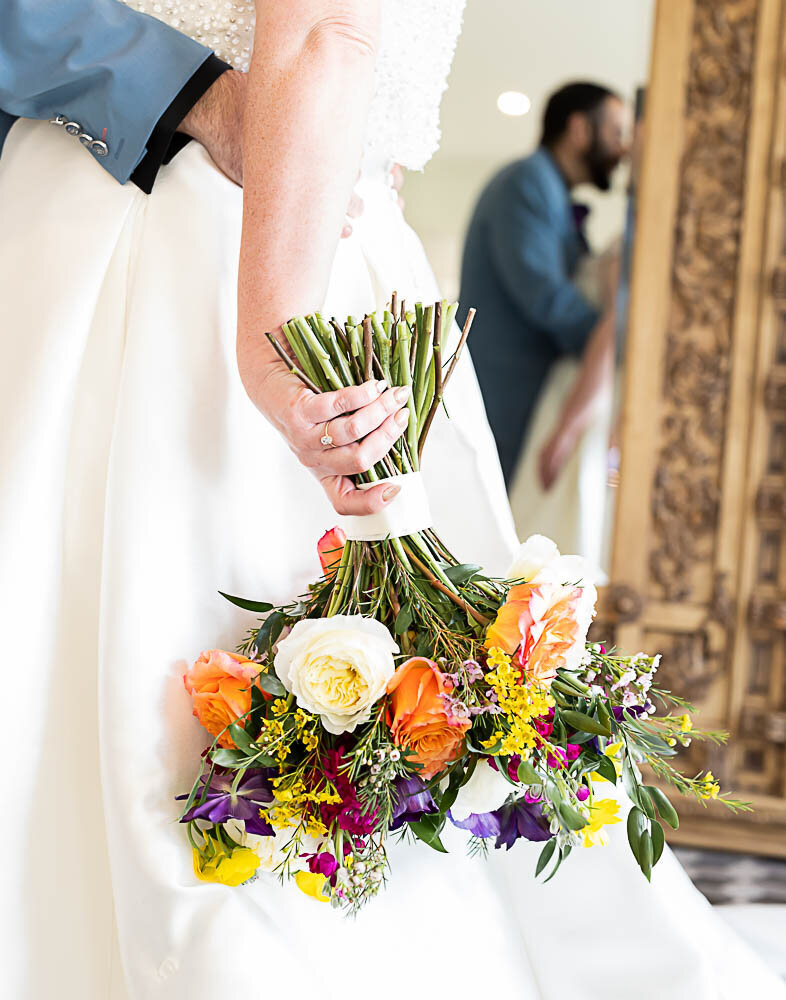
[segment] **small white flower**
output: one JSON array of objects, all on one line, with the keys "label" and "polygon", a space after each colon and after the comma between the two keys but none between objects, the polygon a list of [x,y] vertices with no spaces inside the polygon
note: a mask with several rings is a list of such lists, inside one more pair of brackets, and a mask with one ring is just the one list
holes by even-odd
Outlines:
[{"label": "small white flower", "polygon": [[457,797],[450,810],[454,820],[462,823],[470,814],[482,814],[494,811],[503,805],[508,796],[514,791],[513,786],[503,775],[484,760],[479,760],[468,782],[459,791]]},{"label": "small white flower", "polygon": [[320,716],[325,730],[335,734],[353,731],[358,725],[368,720],[374,703],[384,694],[388,682],[395,671],[394,654],[399,653],[399,648],[387,629],[378,621],[358,615],[351,616],[338,615],[327,618],[303,619],[297,622],[285,640],[281,641],[275,659],[275,670],[286,689],[295,695],[298,705],[306,711]]}]

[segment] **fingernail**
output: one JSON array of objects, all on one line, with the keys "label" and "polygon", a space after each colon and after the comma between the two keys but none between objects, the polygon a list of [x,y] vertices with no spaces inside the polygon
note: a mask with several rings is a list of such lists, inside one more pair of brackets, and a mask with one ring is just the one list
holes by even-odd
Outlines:
[{"label": "fingernail", "polygon": [[401,487],[397,486],[389,486],[383,491],[382,497],[383,501],[388,502],[394,498],[400,491]]},{"label": "fingernail", "polygon": [[403,404],[408,400],[411,391],[409,386],[403,386],[396,389],[394,395],[396,402]]},{"label": "fingernail", "polygon": [[383,392],[387,389],[387,382],[383,379],[376,382],[376,388],[379,394]]},{"label": "fingernail", "polygon": [[395,421],[401,428],[407,425],[409,418],[409,409],[402,409],[396,414]]}]

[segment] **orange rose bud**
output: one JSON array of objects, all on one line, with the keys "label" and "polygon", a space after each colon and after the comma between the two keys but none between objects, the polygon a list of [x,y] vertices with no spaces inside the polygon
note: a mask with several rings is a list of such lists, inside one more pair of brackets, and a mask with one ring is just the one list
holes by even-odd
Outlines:
[{"label": "orange rose bud", "polygon": [[338,527],[334,527],[323,534],[317,545],[319,557],[324,575],[329,578],[334,575],[341,560],[346,539],[344,531]]},{"label": "orange rose bud", "polygon": [[201,653],[198,659],[183,677],[186,689],[192,698],[194,715],[211,735],[218,738],[219,745],[228,749],[236,749],[235,745],[225,728],[249,711],[251,706],[251,687],[260,670],[260,665],[240,655],[220,650],[210,650]]},{"label": "orange rose bud", "polygon": [[411,760],[423,765],[420,776],[427,780],[444,770],[458,755],[466,730],[470,727],[471,721],[455,719],[447,713],[442,695],[450,693],[450,686],[434,662],[422,657],[415,657],[403,662],[389,682],[387,688],[390,699],[388,720],[393,741],[398,746],[415,752]]}]

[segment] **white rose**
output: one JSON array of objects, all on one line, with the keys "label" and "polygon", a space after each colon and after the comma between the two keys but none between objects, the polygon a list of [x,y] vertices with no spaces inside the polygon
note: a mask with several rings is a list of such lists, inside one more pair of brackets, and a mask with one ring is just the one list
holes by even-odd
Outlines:
[{"label": "white rose", "polygon": [[560,553],[556,544],[550,539],[542,535],[532,535],[526,541],[522,543],[506,575],[508,579],[522,579],[529,582],[550,562],[559,557]]},{"label": "white rose", "polygon": [[527,583],[584,584],[597,584],[606,582],[604,573],[579,555],[561,555],[557,545],[550,539],[541,535],[533,535],[522,544],[507,574],[507,579],[524,579]]},{"label": "white rose", "polygon": [[454,821],[463,822],[470,814],[482,814],[494,811],[502,806],[507,798],[515,789],[503,775],[484,760],[480,760],[468,782],[461,787],[450,811]]},{"label": "white rose", "polygon": [[315,619],[303,619],[296,623],[288,636],[279,643],[274,662],[276,672],[286,689],[295,695],[298,705],[308,712],[319,715],[326,730],[335,734],[350,732],[369,719],[373,705],[384,693],[388,682],[395,670],[394,655],[400,649],[386,628],[379,621],[361,616],[336,615],[331,617]]}]

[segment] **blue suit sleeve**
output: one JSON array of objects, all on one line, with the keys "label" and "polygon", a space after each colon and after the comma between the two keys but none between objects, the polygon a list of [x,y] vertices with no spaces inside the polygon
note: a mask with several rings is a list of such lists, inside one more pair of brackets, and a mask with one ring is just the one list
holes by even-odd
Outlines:
[{"label": "blue suit sleeve", "polygon": [[83,145],[121,183],[125,183],[146,153],[148,140],[166,109],[211,54],[210,50],[155,18],[137,12],[117,0],[0,0],[0,106],[6,115],[39,119],[61,116],[80,125],[84,134],[106,144],[106,154],[98,156],[101,146]]},{"label": "blue suit sleeve", "polygon": [[491,217],[490,244],[496,270],[504,287],[525,322],[551,339],[560,353],[580,353],[585,345],[591,331],[598,321],[600,313],[581,293],[572,281],[566,269],[562,241],[564,222],[550,210],[550,199],[525,177],[513,177],[502,196],[498,197]]}]

